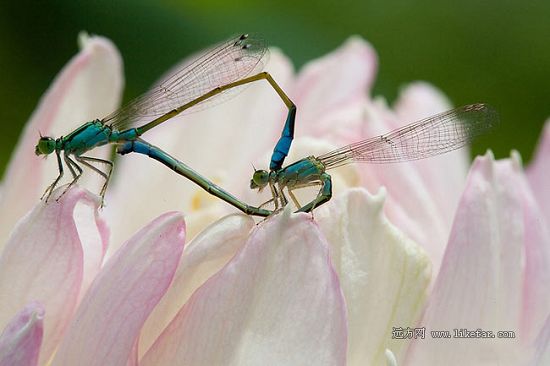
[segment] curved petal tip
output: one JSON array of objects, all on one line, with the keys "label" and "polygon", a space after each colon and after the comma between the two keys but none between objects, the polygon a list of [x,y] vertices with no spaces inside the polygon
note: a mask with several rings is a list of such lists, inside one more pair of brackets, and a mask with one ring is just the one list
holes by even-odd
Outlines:
[{"label": "curved petal tip", "polygon": [[0,335],[0,366],[31,365],[37,365],[43,334],[43,322],[45,311],[43,306],[36,302],[31,302],[18,312],[12,320],[8,324]]}]

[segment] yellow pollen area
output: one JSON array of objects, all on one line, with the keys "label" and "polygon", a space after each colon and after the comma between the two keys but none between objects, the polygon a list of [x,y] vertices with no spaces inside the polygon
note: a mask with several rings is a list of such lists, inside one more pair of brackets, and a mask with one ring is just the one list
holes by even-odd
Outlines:
[{"label": "yellow pollen area", "polygon": [[[198,211],[206,208],[212,206],[216,202],[220,200],[202,189],[197,189],[193,195],[191,201],[191,211]],[[219,177],[212,180],[217,186],[221,179]]]}]

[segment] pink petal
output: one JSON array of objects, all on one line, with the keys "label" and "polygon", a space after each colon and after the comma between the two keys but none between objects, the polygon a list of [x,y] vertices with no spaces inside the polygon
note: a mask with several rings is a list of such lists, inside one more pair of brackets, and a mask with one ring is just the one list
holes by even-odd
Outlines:
[{"label": "pink petal", "polygon": [[393,327],[414,327],[420,314],[426,297],[426,290],[430,281],[430,264],[426,253],[388,221],[383,212],[386,194],[383,190],[375,196],[371,196],[363,189],[351,189],[315,212],[316,219],[331,245],[332,260],[337,270],[347,305],[349,325],[348,365],[382,365],[386,359],[386,348],[390,349],[397,355],[406,347],[407,341],[391,338]]},{"label": "pink petal", "polygon": [[30,303],[15,315],[15,316],[7,325],[0,336],[0,366],[30,366],[37,365],[43,333],[43,327],[44,309],[39,303]]},{"label": "pink petal", "polygon": [[[155,143],[166,152],[182,161],[204,176],[238,197],[242,197],[240,193],[248,188],[253,169],[251,163],[266,151],[272,149],[281,133],[287,111],[282,101],[266,81],[259,81],[252,84],[234,98],[199,112],[177,117],[156,128],[143,136],[145,140]],[[215,215],[209,215],[201,220],[186,217],[189,233],[197,233],[225,214],[239,212],[235,208],[207,193],[192,182],[144,155],[130,154],[120,158],[117,171],[121,178],[116,180],[108,193],[109,213],[115,220],[124,215],[125,223],[113,230],[113,243],[120,242],[145,223],[150,216],[171,210],[182,210],[189,216],[214,208]],[[283,89],[287,90],[293,73],[288,59],[278,52],[273,50],[267,69]],[[154,198],[148,206],[148,210],[142,210],[140,201],[132,198],[149,191]]]},{"label": "pink petal", "polygon": [[138,366],[139,364],[138,346],[139,340],[137,338],[133,345],[131,350],[130,355],[127,361],[126,366]]},{"label": "pink petal", "polygon": [[[521,168],[517,158],[495,163],[490,153],[485,157],[476,159],[471,170],[466,187],[456,214],[449,242],[436,283],[421,325],[426,327],[426,339],[415,339],[406,360],[412,364],[443,364],[447,365],[484,364],[508,364],[515,365],[526,356],[522,351],[520,326],[521,322],[523,274],[523,255],[525,235],[523,206],[524,187],[521,183]],[[495,338],[487,339],[455,338],[447,341],[430,337],[431,330],[446,330],[452,333],[454,328],[474,331],[478,329],[494,332]],[[496,339],[497,331],[513,331],[517,334],[515,339]]]},{"label": "pink petal", "polygon": [[296,135],[317,135],[317,125],[324,117],[329,112],[340,109],[344,105],[350,104],[363,99],[370,89],[374,81],[377,65],[377,57],[371,45],[359,37],[350,37],[341,47],[329,54],[304,66],[299,75],[295,86],[291,93],[298,108],[297,114],[299,122],[296,126]]},{"label": "pink petal", "polygon": [[339,284],[331,264],[326,241],[308,215],[291,215],[287,209],[283,214],[270,218],[254,231],[248,242],[226,266],[198,289],[142,360],[141,365],[254,365],[261,364],[284,365],[345,365],[346,329],[345,307]]},{"label": "pink petal", "polygon": [[536,344],[536,348],[533,360],[529,365],[534,366],[546,365],[550,364],[550,314],[546,320],[538,337]]},{"label": "pink petal", "polygon": [[542,135],[534,160],[527,169],[527,176],[539,206],[546,220],[547,225],[550,225],[550,144],[550,118],[546,123]]},{"label": "pink petal", "polygon": [[[464,188],[465,180],[470,163],[468,149],[460,149],[440,156],[411,163],[414,167],[420,171],[420,177],[427,188],[437,199],[433,200],[439,207],[439,211],[443,216],[449,231],[460,195]],[[409,85],[402,90],[394,106],[395,112],[401,122],[399,126],[425,118],[450,109],[451,105],[446,96],[430,84],[422,82],[417,82]]]},{"label": "pink petal", "polygon": [[[119,53],[110,41],[101,37],[90,37],[85,43],[83,49],[65,66],[41,100],[22,134],[18,145],[4,177],[2,193],[0,200],[0,249],[17,220],[35,205],[42,193],[58,174],[55,156],[48,159],[48,164],[41,158],[34,154],[34,149],[39,137],[39,132],[47,136],[59,137],[66,134],[86,121],[102,117],[110,112],[118,105],[122,87],[122,66]],[[94,175],[94,179],[100,179]]]},{"label": "pink petal", "polygon": [[92,284],[82,301],[74,318],[55,356],[54,365],[124,365],[135,353],[134,346],[144,321],[168,288],[180,259],[185,235],[184,223],[181,215],[177,213],[168,213],[158,218],[141,230],[121,248],[108,262]]},{"label": "pink petal", "polygon": [[393,108],[399,119],[404,122],[408,121],[412,122],[447,110],[451,108],[451,104],[447,97],[439,90],[427,82],[418,81],[406,85],[400,92],[398,98],[395,102]]},{"label": "pink petal", "polygon": [[[376,164],[360,167],[364,185],[371,193],[383,186],[387,188],[388,196],[386,210],[389,219],[426,250],[432,262],[434,275],[438,273],[452,221],[452,216],[465,180],[465,171],[466,161],[463,150],[416,162],[409,162],[398,164]],[[384,103],[376,102],[366,106],[364,138],[375,136],[384,133],[420,118],[429,116],[446,109],[440,94],[432,90],[428,92],[426,85],[414,85],[402,93],[397,115],[390,111]],[[411,116],[403,117],[410,100],[416,100],[417,108],[411,111]]]},{"label": "pink petal", "polygon": [[[522,316],[520,329],[523,342],[530,345],[537,336],[549,313],[550,305],[550,256],[550,226],[544,221],[541,206],[541,202],[536,199],[524,175],[516,182],[517,189],[522,193],[525,261],[524,267]],[[513,156],[517,161],[521,160],[517,154],[513,152]]]},{"label": "pink petal", "polygon": [[221,269],[245,243],[254,225],[254,220],[248,216],[236,214],[227,216],[216,222],[202,232],[185,247],[181,263],[176,272],[170,288],[148,318],[142,330],[140,340],[140,351],[143,355],[150,347],[194,292],[198,288],[209,278]]},{"label": "pink petal", "polygon": [[[92,206],[96,211],[99,203],[97,197],[79,188],[73,188],[67,192],[59,203],[54,200],[47,204],[41,202],[17,224],[0,258],[0,329],[24,306],[31,301],[37,301],[43,304],[47,317],[44,329],[44,340],[40,357],[42,363],[50,357],[63,334],[77,304],[79,293],[84,290],[82,283],[84,275],[93,276],[101,262],[101,257],[89,263],[87,272],[83,267],[86,261],[78,231],[83,228],[90,232],[94,229],[101,232],[105,230],[105,226],[98,217],[89,216],[89,221],[79,220],[79,228],[75,222],[74,213],[76,204],[84,204]],[[106,244],[95,242],[96,250],[102,252]],[[65,187],[61,187],[54,193],[59,194]],[[97,237],[106,238],[106,234],[97,234]]]}]

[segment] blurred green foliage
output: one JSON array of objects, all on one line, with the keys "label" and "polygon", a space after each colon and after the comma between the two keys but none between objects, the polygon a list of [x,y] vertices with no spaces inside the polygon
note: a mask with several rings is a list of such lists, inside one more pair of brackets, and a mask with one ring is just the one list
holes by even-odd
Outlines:
[{"label": "blurred green foliage", "polygon": [[76,37],[81,30],[110,37],[119,48],[125,61],[126,83],[125,100],[137,96],[172,65],[190,53],[239,32],[261,33],[271,44],[280,47],[293,61],[297,67],[336,48],[351,34],[359,34],[372,43],[379,54],[379,73],[373,94],[393,100],[402,85],[415,80],[426,80],[441,88],[457,106],[481,100],[491,104],[500,112],[502,123],[497,131],[474,146],[474,153],[483,153],[486,146],[491,146],[498,157],[506,157],[511,149],[518,149],[526,161],[531,157],[544,121],[550,114],[550,48],[548,44],[550,37],[550,2],[541,0],[527,1],[487,0],[442,1],[434,0],[406,1],[348,1],[318,0],[314,2],[301,2],[282,0],[276,2],[204,0],[200,2],[125,0],[115,2],[106,0],[87,1],[61,0],[43,1],[20,0],[16,2],[3,2],[0,12],[0,68],[1,82],[0,131],[4,141],[0,149],[0,175],[3,171],[23,126],[54,77],[68,60],[77,52]]}]

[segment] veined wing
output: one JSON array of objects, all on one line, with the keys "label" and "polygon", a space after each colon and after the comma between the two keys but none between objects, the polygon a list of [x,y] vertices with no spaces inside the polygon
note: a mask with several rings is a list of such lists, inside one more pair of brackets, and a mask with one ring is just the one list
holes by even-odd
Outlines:
[{"label": "veined wing", "polygon": [[[121,130],[146,116],[152,119],[163,115],[170,111],[183,105],[218,87],[244,78],[253,71],[261,69],[261,60],[267,50],[265,42],[261,39],[244,34],[228,40],[210,49],[193,62],[178,70],[148,92],[136,98],[103,119],[103,123],[108,124],[114,129]],[[211,101],[209,99],[197,105],[204,105]],[[192,110],[197,110],[196,105]]]},{"label": "veined wing", "polygon": [[475,137],[484,133],[498,123],[498,115],[493,108],[485,104],[471,104],[441,113],[410,124],[383,135],[348,145],[317,157],[325,165],[327,169],[353,162],[382,163],[392,163],[416,160],[438,155],[461,148],[471,142]]}]

